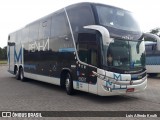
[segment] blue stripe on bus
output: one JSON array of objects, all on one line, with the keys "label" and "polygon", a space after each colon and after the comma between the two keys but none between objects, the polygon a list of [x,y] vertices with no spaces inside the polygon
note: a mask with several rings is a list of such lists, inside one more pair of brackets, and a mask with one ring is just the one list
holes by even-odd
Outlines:
[{"label": "blue stripe on bus", "polygon": [[75,48],[61,48],[60,47],[59,52],[75,52]]},{"label": "blue stripe on bus", "polygon": [[160,65],[160,56],[149,56],[151,57],[146,57],[146,65]]},{"label": "blue stripe on bus", "polygon": [[36,70],[36,65],[30,64],[24,64],[24,68],[32,69]]},{"label": "blue stripe on bus", "polygon": [[17,54],[15,47],[14,48],[14,58],[15,64],[17,62],[21,62],[22,64],[22,49],[21,47],[18,53]]}]

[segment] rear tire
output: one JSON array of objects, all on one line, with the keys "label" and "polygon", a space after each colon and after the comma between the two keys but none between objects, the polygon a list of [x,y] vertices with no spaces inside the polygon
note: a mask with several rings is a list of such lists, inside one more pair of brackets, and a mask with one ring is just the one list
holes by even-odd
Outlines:
[{"label": "rear tire", "polygon": [[73,85],[73,81],[71,77],[70,73],[67,73],[65,79],[65,88],[68,95],[73,95],[74,93]]},{"label": "rear tire", "polygon": [[20,80],[20,76],[18,68],[15,68],[15,76],[17,80]]},{"label": "rear tire", "polygon": [[24,73],[23,68],[20,68],[19,72],[20,80],[24,82],[25,82]]}]

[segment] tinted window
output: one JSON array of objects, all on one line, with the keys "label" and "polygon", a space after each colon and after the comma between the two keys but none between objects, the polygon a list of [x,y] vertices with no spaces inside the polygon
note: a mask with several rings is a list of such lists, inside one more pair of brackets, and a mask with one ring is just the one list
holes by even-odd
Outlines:
[{"label": "tinted window", "polygon": [[63,12],[64,13],[55,14],[52,18],[52,23],[51,36],[54,37],[61,37],[67,35],[69,32],[69,28],[65,13]]},{"label": "tinted window", "polygon": [[86,63],[96,66],[98,65],[98,52],[97,54],[98,49],[96,39],[96,35],[94,34],[85,33],[81,33],[80,35],[79,33],[77,47],[78,53],[80,60]]},{"label": "tinted window", "polygon": [[49,37],[50,35],[51,19],[51,17],[47,18],[46,18],[40,21],[39,32],[39,39],[42,40],[40,39],[45,39]]},{"label": "tinted window", "polygon": [[99,20],[99,23],[102,25],[111,27],[119,29],[127,30],[132,31],[140,31],[139,24],[138,26],[137,22],[134,17],[132,13],[125,10],[113,7],[105,6],[101,5],[97,5],[96,8]]},{"label": "tinted window", "polygon": [[32,23],[29,27],[29,41],[33,41],[38,39],[38,32],[39,26],[39,22],[34,22],[36,23]]},{"label": "tinted window", "polygon": [[21,32],[22,34],[21,30],[19,31],[17,31],[16,38],[16,44],[19,44],[20,43],[22,38],[21,37]]},{"label": "tinted window", "polygon": [[107,56],[103,55],[105,56],[104,60],[105,59],[108,65],[109,66],[117,69],[130,70],[141,69],[141,67],[144,67],[145,63],[145,52],[144,41],[127,41],[122,40],[114,39],[114,42],[109,45]]},{"label": "tinted window", "polygon": [[12,42],[16,42],[16,31],[14,34],[13,32],[10,36],[10,41]]},{"label": "tinted window", "polygon": [[154,54],[156,51],[156,44],[150,44],[152,45],[146,45],[145,47],[147,56],[149,54]]},{"label": "tinted window", "polygon": [[29,29],[29,27],[26,27],[22,29],[22,42],[20,43],[27,43],[28,41]]},{"label": "tinted window", "polygon": [[[52,51],[60,51],[67,50],[65,49],[63,48],[71,48],[70,50],[72,50],[73,46],[73,41],[71,35],[69,26],[66,15],[64,12],[64,10],[62,13],[62,11],[57,14],[54,14],[52,17],[51,33],[50,42],[50,49],[52,49]],[[70,49],[67,49],[68,50]]]},{"label": "tinted window", "polygon": [[72,28],[74,32],[77,32],[81,30],[84,30],[83,26],[90,25],[91,25],[95,24],[94,17],[92,12],[92,8],[91,10],[90,6],[78,6],[72,9],[73,8],[71,8],[67,10],[71,24]]}]

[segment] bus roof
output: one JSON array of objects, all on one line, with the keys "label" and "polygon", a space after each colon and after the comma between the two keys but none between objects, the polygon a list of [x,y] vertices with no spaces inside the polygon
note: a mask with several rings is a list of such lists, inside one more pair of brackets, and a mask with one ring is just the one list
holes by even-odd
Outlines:
[{"label": "bus roof", "polygon": [[[100,3],[90,2],[81,2],[73,4],[72,4],[65,7],[66,9],[70,9],[74,8],[78,6],[89,5],[105,5],[111,7],[115,7],[120,9],[124,9],[122,8],[120,8],[116,6],[112,6],[107,4]],[[25,26],[9,34],[10,35],[13,33],[17,32],[22,29],[34,23],[35,22],[39,21],[51,16],[51,15],[56,14],[62,11],[63,9],[64,8],[60,8],[60,9],[53,12],[45,16],[42,16],[42,17],[31,22],[25,25],[23,25]]]}]

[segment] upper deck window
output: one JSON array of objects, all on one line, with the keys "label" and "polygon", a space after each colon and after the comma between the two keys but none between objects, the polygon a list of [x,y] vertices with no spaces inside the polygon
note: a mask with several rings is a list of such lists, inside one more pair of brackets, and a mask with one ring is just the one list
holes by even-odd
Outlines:
[{"label": "upper deck window", "polygon": [[137,23],[131,12],[121,9],[109,6],[99,5],[97,5],[96,8],[98,16],[99,22],[102,25],[112,27],[118,29],[120,29],[130,31],[140,31],[139,25]]}]

